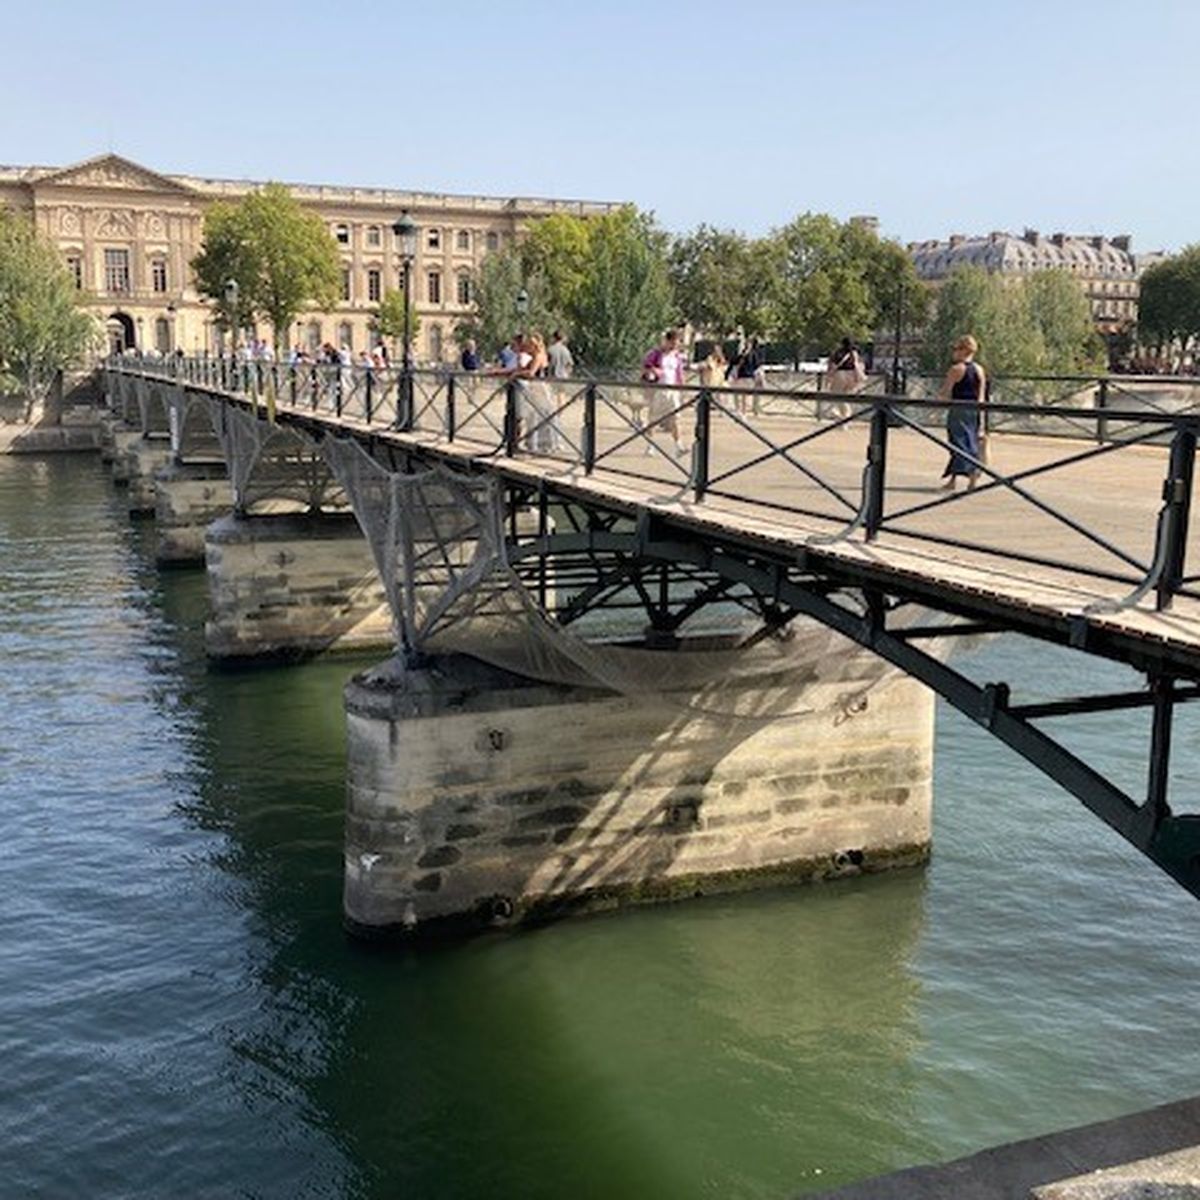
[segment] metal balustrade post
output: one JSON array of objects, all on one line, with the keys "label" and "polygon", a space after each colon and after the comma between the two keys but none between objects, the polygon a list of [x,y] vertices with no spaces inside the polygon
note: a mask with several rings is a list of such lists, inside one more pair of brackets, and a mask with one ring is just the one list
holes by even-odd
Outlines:
[{"label": "metal balustrade post", "polygon": [[711,425],[712,403],[711,392],[706,388],[699,393],[696,404],[696,416],[693,449],[693,475],[692,479],[694,498],[698,503],[704,499],[709,483],[711,448]]},{"label": "metal balustrade post", "polygon": [[397,405],[397,429],[403,432],[411,432],[414,426],[415,412],[413,384],[413,376],[410,366],[406,364],[402,369],[399,384],[399,391]]},{"label": "metal balustrade post", "polygon": [[297,375],[296,366],[294,363],[289,365],[289,389],[290,405],[295,408],[297,399]]},{"label": "metal balustrade post", "polygon": [[448,440],[453,442],[456,434],[456,377],[451,373],[447,380],[446,403],[446,435]]},{"label": "metal balustrade post", "polygon": [[886,467],[890,403],[886,400],[875,402],[873,407],[868,448],[867,466],[864,479],[865,494],[863,523],[866,540],[874,540],[883,522],[886,482]]},{"label": "metal balustrade post", "polygon": [[1170,608],[1184,576],[1197,438],[1194,426],[1182,426],[1177,430],[1171,445],[1167,477],[1163,485],[1164,506],[1160,514],[1162,543],[1165,556],[1156,591],[1156,609],[1162,611]]},{"label": "metal balustrade post", "polygon": [[339,366],[335,368],[334,383],[335,415],[340,419],[343,414],[343,368]]},{"label": "metal balustrade post", "polygon": [[516,457],[519,444],[518,398],[517,385],[515,380],[510,380],[506,383],[505,394],[504,437],[505,453],[511,457]]},{"label": "metal balustrade post", "polygon": [[368,425],[371,423],[373,414],[373,369],[367,368],[365,372],[365,420]]},{"label": "metal balustrade post", "polygon": [[1106,377],[1099,380],[1099,386],[1095,398],[1096,408],[1102,414],[1098,419],[1096,425],[1096,439],[1098,443],[1103,444],[1108,440],[1108,419],[1105,413],[1109,406],[1109,382]]},{"label": "metal balustrade post", "polygon": [[587,385],[584,398],[584,418],[582,434],[582,451],[585,474],[591,474],[595,467],[597,443],[596,417],[597,413],[597,389],[594,382]]},{"label": "metal balustrade post", "polygon": [[314,412],[318,410],[320,399],[320,374],[319,367],[314,363],[311,367],[310,379],[311,407]]}]

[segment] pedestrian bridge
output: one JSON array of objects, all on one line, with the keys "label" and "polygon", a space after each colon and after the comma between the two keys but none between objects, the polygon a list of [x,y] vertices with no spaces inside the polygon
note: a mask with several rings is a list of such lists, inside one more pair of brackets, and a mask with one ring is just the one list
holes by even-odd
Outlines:
[{"label": "pedestrian bridge", "polygon": [[[116,358],[104,367],[114,405],[162,410],[176,455],[184,453],[185,407],[204,401],[217,427],[232,420],[296,431],[317,446],[352,443],[384,470],[407,472],[432,466],[497,489],[502,498],[508,561],[560,627],[605,606],[641,609],[649,637],[666,646],[710,607],[732,605],[756,617],[755,639],[779,635],[799,616],[819,623],[925,684],[1043,771],[1189,890],[1200,897],[1200,812],[1193,797],[1169,795],[1172,724],[1175,706],[1200,697],[1200,560],[1190,522],[1200,391],[1165,401],[1152,389],[1106,381],[1094,390],[1048,380],[986,410],[990,452],[972,491],[941,491],[947,406],[935,400],[893,395],[833,397],[815,391],[751,392],[720,388],[671,389],[621,381],[517,381],[497,376],[179,359],[153,362]],[[1077,694],[1066,679],[1061,698],[1032,701],[1022,678],[975,682],[937,652],[942,639],[1000,633],[1024,635],[1125,664],[1140,678],[1118,693]],[[1060,743],[1044,725],[1049,718],[1145,707],[1150,730],[1144,793],[1131,796]],[[395,619],[400,643],[411,656],[421,648],[415,607],[401,599]]]}]

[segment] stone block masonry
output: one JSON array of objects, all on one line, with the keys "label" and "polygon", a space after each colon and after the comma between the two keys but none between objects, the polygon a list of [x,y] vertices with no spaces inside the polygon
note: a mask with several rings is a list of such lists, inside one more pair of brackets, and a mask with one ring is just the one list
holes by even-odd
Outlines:
[{"label": "stone block masonry", "polygon": [[211,657],[224,660],[299,658],[326,651],[393,648],[391,613],[368,546],[352,515],[323,513],[256,516],[227,515],[206,530],[205,553],[211,613],[205,629],[206,649]]},{"label": "stone block masonry", "polygon": [[450,656],[406,672],[394,661],[352,679],[346,690],[348,773],[344,908],[348,929],[364,936],[448,933],[587,910],[828,877],[923,862],[929,853],[933,700],[923,687],[903,678],[864,693],[852,674],[832,684],[783,685],[777,680],[731,682],[718,693],[721,715],[699,713],[671,695],[632,697],[525,680],[461,656]]},{"label": "stone block masonry", "polygon": [[232,505],[232,492],[224,464],[207,463],[168,464],[158,472],[155,480],[156,558],[161,565],[203,564],[205,560],[205,533],[209,524],[230,512]]}]

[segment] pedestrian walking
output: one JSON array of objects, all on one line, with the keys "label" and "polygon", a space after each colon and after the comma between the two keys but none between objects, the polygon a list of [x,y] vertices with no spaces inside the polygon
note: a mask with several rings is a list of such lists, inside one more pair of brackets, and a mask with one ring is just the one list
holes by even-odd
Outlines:
[{"label": "pedestrian walking", "polygon": [[[866,372],[857,348],[849,338],[843,338],[837,350],[829,356],[826,374],[827,392],[836,398],[857,393],[866,382]],[[825,408],[825,415],[833,419],[842,419],[850,415],[850,405],[845,400],[837,399],[828,403]]]},{"label": "pedestrian walking", "polygon": [[645,383],[659,385],[647,389],[648,422],[645,428],[646,440],[646,455],[653,454],[655,447],[653,436],[660,432],[668,433],[672,437],[675,458],[681,459],[684,455],[679,426],[678,415],[680,400],[679,390],[684,380],[684,360],[679,348],[679,336],[676,330],[670,329],[664,335],[660,344],[648,352],[643,361],[642,378]]},{"label": "pedestrian walking", "polygon": [[953,363],[947,372],[938,399],[952,402],[947,414],[947,438],[950,448],[949,460],[943,475],[943,489],[953,492],[959,475],[966,477],[968,491],[976,486],[981,463],[986,456],[986,437],[981,438],[981,415],[986,396],[987,380],[985,370],[973,360],[979,348],[976,339],[968,334],[957,339],[952,349]]}]

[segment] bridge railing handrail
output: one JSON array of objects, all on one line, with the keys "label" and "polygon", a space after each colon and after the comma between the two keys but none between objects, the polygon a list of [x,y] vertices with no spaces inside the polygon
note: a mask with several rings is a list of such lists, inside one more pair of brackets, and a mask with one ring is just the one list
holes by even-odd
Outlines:
[{"label": "bridge railing handrail", "polygon": [[[1183,412],[1103,407],[1065,410],[1074,421],[1094,424],[1096,445],[1054,461],[1005,475],[926,428],[929,418],[977,408],[984,432],[997,414],[1060,420],[1061,410],[1050,404],[983,403],[891,394],[836,395],[813,388],[771,392],[773,402],[791,401],[795,415],[813,417],[818,427],[779,442],[742,409],[756,393],[738,386],[674,386],[639,380],[524,380],[493,372],[424,371],[331,364],[287,364],[224,359],[156,359],[117,358],[106,364],[116,371],[178,381],[348,423],[436,436],[478,447],[485,456],[518,457],[527,453],[583,469],[663,482],[660,476],[617,463],[620,452],[644,445],[646,454],[666,456],[672,478],[699,503],[708,495],[744,502],[747,494],[722,486],[772,460],[783,463],[835,505],[835,512],[757,495],[748,501],[756,506],[839,524],[840,531],[817,538],[839,540],[858,534],[871,541],[882,532],[1131,585],[1130,604],[1155,589],[1159,608],[1169,607],[1174,595],[1199,596],[1191,587],[1199,578],[1185,573],[1193,462],[1200,416],[1190,404]],[[1048,472],[1170,436],[1170,451],[1150,563],[1028,490],[1024,481]],[[1121,571],[996,547],[901,525],[908,518],[992,492],[999,487],[1121,563]],[[983,483],[971,492],[955,492],[887,511],[888,430],[898,427],[966,460]],[[869,426],[867,455],[857,496],[834,484],[796,452],[841,429]],[[714,416],[722,417],[722,427],[738,427],[757,447],[747,460],[713,471]],[[687,463],[665,454],[656,438],[668,431],[681,448],[680,426],[687,416],[693,445]],[[562,416],[582,409],[579,439],[567,436]],[[1044,377],[1105,383],[1107,376]],[[1123,436],[1114,436],[1113,424],[1124,424]],[[601,432],[616,439],[602,446]]]}]

